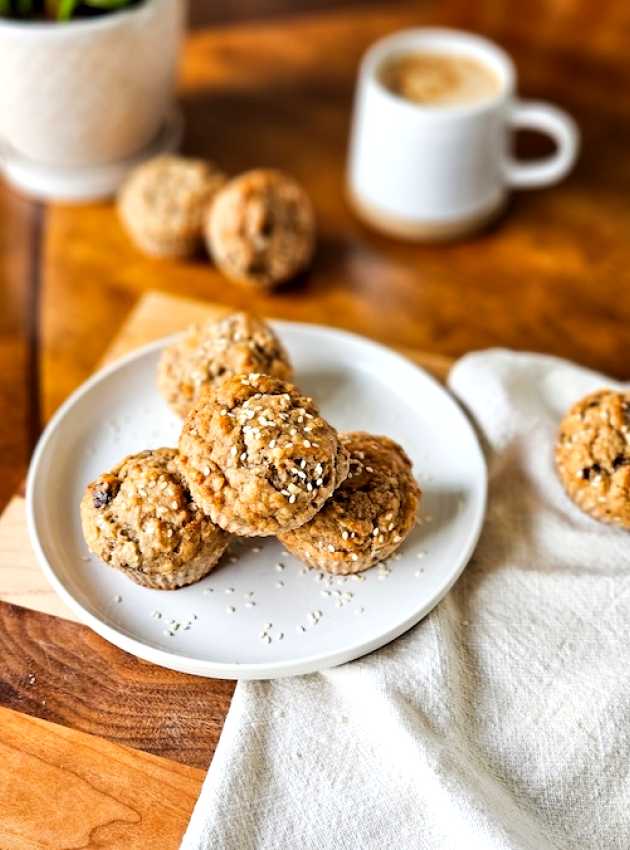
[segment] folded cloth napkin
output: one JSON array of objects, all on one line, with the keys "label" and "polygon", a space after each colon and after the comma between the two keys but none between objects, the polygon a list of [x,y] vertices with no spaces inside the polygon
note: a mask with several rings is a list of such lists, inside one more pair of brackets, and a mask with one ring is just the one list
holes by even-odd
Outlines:
[{"label": "folded cloth napkin", "polygon": [[183,850],[464,850],[624,850],[630,849],[630,535],[587,518],[567,499],[553,471],[552,448],[560,416],[580,396],[612,381],[557,359],[495,350],[465,356],[453,369],[448,383],[477,425],[488,459],[490,484],[487,519],[475,556],[450,594],[422,623],[387,647],[363,659],[322,673],[286,680],[239,684],[213,761],[182,846]]}]

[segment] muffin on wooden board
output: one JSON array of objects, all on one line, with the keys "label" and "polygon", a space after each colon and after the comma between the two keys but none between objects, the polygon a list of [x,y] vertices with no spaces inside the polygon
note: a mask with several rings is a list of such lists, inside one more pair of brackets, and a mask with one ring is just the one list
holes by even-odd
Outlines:
[{"label": "muffin on wooden board", "polygon": [[630,393],[606,389],[602,389],[587,396],[573,405],[561,422],[555,450],[556,469],[566,491],[572,500],[584,511],[597,519],[630,529]]},{"label": "muffin on wooden board", "polygon": [[291,531],[279,534],[279,539],[290,552],[310,565],[334,574],[350,574],[365,570],[393,554],[414,527],[421,493],[411,471],[411,462],[402,448],[389,438],[360,432],[349,432],[338,435],[341,443],[348,453],[350,461],[349,474],[320,510],[310,521]]},{"label": "muffin on wooden board", "polygon": [[131,238],[142,251],[157,257],[183,257],[192,255],[198,251],[203,242],[203,223],[215,194],[226,180],[225,175],[213,164],[202,160],[170,155],[162,155],[145,162],[133,170],[122,187],[118,199],[119,214]]},{"label": "muffin on wooden board", "polygon": [[312,205],[308,196],[301,186],[290,177],[278,171],[261,169],[248,172],[232,179],[218,193],[206,219],[206,239],[209,252],[219,268],[231,279],[267,290],[294,277],[310,263],[315,246],[315,221]]},{"label": "muffin on wooden board", "polygon": [[194,499],[213,521],[226,530],[244,536],[279,534],[297,527],[312,518],[348,473],[348,458],[335,429],[321,417],[312,399],[302,395],[297,388],[276,378],[257,374],[244,374],[227,378],[205,390],[185,420],[179,444],[182,469]]},{"label": "muffin on wooden board", "polygon": [[169,448],[161,448],[130,455],[110,471],[101,475],[87,486],[80,508],[83,532],[88,548],[107,564],[121,571],[136,583],[149,588],[172,589],[190,584],[202,578],[214,567],[229,544],[230,536],[210,521],[193,501],[181,472],[177,450]]},{"label": "muffin on wooden board", "polygon": [[287,352],[273,330],[262,320],[246,312],[236,312],[219,320],[191,326],[180,339],[163,351],[158,368],[158,388],[171,408],[182,417],[186,416],[204,388],[225,377],[240,373],[262,373],[285,380],[291,380],[293,372]]}]

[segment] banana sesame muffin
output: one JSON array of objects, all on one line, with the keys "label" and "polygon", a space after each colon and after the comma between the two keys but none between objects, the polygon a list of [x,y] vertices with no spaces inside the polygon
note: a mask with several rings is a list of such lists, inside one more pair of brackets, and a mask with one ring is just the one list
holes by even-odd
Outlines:
[{"label": "banana sesame muffin", "polygon": [[242,373],[261,373],[287,380],[292,378],[292,368],[286,350],[271,328],[262,320],[246,312],[235,312],[218,321],[210,321],[202,325],[192,325],[179,340],[164,350],[158,368],[158,386],[162,395],[173,410],[183,417],[187,415],[203,388],[226,376]]},{"label": "banana sesame muffin", "polygon": [[206,221],[206,238],[209,252],[220,269],[230,278],[256,287],[270,288],[292,278],[307,266],[313,254],[315,238],[315,221],[310,199],[300,185],[283,173],[271,170],[253,170],[233,179],[223,187],[217,195]]},{"label": "banana sesame muffin", "polygon": [[181,473],[176,449],[162,448],[129,456],[109,472],[103,474],[88,485],[80,505],[83,533],[89,549],[107,564],[121,571],[139,585],[156,589],[172,589],[193,583],[204,576],[214,567],[229,544],[230,536],[211,522],[194,503]]},{"label": "banana sesame muffin", "polygon": [[568,495],[583,511],[600,520],[630,529],[630,393],[603,389],[587,396],[576,403],[568,412],[561,423],[555,450],[555,459],[558,475]]},{"label": "banana sesame muffin", "polygon": [[121,189],[118,200],[119,214],[130,236],[141,250],[155,257],[182,257],[194,254],[203,244],[203,221],[214,196],[226,179],[225,175],[210,162],[171,155],[161,155],[142,164],[133,170]]},{"label": "banana sesame muffin", "polygon": [[214,522],[226,530],[245,536],[277,534],[298,527],[313,517],[348,473],[347,451],[340,445],[335,429],[322,418],[311,399],[302,395],[297,388],[276,378],[253,373],[229,377],[206,388],[185,420],[179,444],[182,468],[194,499]]},{"label": "banana sesame muffin", "polygon": [[414,527],[421,492],[411,472],[411,462],[402,448],[389,438],[360,432],[340,433],[339,440],[350,456],[350,469],[347,477],[315,517],[295,530],[279,534],[279,539],[289,551],[310,565],[331,573],[344,575],[364,571],[393,554]]}]

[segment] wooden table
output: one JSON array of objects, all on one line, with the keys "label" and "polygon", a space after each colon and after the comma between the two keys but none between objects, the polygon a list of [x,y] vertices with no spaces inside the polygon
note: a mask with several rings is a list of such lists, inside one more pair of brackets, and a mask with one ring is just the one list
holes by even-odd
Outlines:
[{"label": "wooden table", "polygon": [[[212,157],[233,172],[255,165],[281,166],[295,173],[314,198],[320,225],[320,245],[313,270],[273,296],[253,296],[231,285],[205,262],[170,263],[149,260],[132,249],[109,203],[80,208],[33,204],[0,190],[0,279],[4,304],[0,312],[0,380],[1,416],[0,497],[5,502],[20,480],[41,423],[91,370],[142,293],[154,289],[254,308],[264,314],[345,326],[393,344],[454,356],[472,348],[499,345],[553,352],[627,378],[630,307],[630,149],[630,115],[624,101],[630,82],[630,7],[612,0],[532,1],[522,15],[520,3],[473,4],[460,0],[379,6],[194,32],[187,43],[181,75],[181,96],[187,120],[186,151]],[[159,847],[176,847],[229,704],[232,685],[169,673],[128,657],[77,624],[12,605],[0,604],[0,848],[8,850],[54,846],[145,847],[162,829]],[[349,214],[341,188],[356,60],[370,40],[402,26],[437,23],[472,28],[500,41],[513,53],[521,73],[523,96],[553,99],[573,113],[583,130],[584,151],[575,172],[560,188],[516,195],[505,220],[482,236],[439,248],[397,244],[367,231]],[[167,792],[165,824],[155,824],[151,799]],[[51,789],[59,794],[58,821],[48,815]],[[58,843],[41,843],[42,830],[53,830]],[[539,140],[528,139],[524,152],[539,152]],[[91,814],[79,824],[71,815],[76,812]]]}]

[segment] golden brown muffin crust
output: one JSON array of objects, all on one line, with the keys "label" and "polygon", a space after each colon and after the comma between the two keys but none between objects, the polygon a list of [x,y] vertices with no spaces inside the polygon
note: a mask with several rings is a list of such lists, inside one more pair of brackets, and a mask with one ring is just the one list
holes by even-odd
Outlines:
[{"label": "golden brown muffin crust", "polygon": [[219,526],[240,535],[269,535],[294,528],[309,520],[320,508],[347,474],[348,462],[346,452],[340,445],[335,429],[321,417],[312,399],[302,395],[295,386],[265,375],[252,374],[229,377],[206,389],[185,420],[179,444],[183,471],[195,500]]},{"label": "golden brown muffin crust", "polygon": [[158,386],[164,398],[174,411],[183,417],[187,415],[203,388],[224,377],[241,373],[263,373],[285,380],[292,379],[292,368],[286,350],[272,329],[262,320],[246,312],[235,312],[218,321],[210,321],[202,325],[192,325],[179,340],[164,350],[158,368]]},{"label": "golden brown muffin crust", "polygon": [[89,549],[111,566],[123,572],[137,584],[158,589],[169,589],[192,583],[207,574],[217,562],[229,543],[230,536],[213,524],[193,502],[180,469],[177,450],[168,448],[144,451],[126,458],[109,472],[101,475],[87,486],[80,508],[84,536]]},{"label": "golden brown muffin crust", "polygon": [[349,574],[365,570],[388,557],[400,546],[414,526],[421,492],[411,473],[411,462],[401,447],[389,438],[360,432],[340,433],[340,441],[350,456],[350,469],[346,479],[312,520],[293,531],[278,536],[289,551],[312,566],[337,574]]},{"label": "golden brown muffin crust", "polygon": [[558,474],[568,494],[581,509],[598,519],[630,529],[630,393],[603,389],[584,397],[570,409],[561,423],[555,451],[555,458]]},{"label": "golden brown muffin crust", "polygon": [[311,202],[302,187],[285,174],[271,170],[254,170],[232,179],[217,195],[207,218],[206,235],[209,251],[220,269],[230,278],[261,287],[271,287],[293,277],[308,265],[313,254],[315,235],[315,222]]},{"label": "golden brown muffin crust", "polygon": [[142,164],[133,170],[121,189],[118,200],[119,213],[131,237],[142,250],[154,256],[187,256],[198,250],[202,243],[203,223],[214,196],[227,178],[213,163],[171,155],[161,155]]}]

